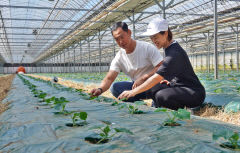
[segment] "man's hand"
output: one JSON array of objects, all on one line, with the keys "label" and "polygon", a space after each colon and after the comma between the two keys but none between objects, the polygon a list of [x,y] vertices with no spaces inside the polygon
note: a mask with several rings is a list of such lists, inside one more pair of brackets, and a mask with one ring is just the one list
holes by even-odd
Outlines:
[{"label": "man's hand", "polygon": [[132,87],[132,89],[134,89],[144,83],[145,80],[141,78],[140,78],[138,79],[134,82],[134,83]]},{"label": "man's hand", "polygon": [[167,80],[163,80],[159,82],[161,83],[159,84],[164,84],[164,83],[168,85],[170,85],[170,82]]},{"label": "man's hand", "polygon": [[102,94],[102,90],[100,88],[96,88],[91,90],[91,95],[94,96],[98,96]]},{"label": "man's hand", "polygon": [[131,90],[127,91],[125,91],[121,93],[118,97],[118,99],[123,99],[124,98],[129,99],[130,97],[134,97],[135,95],[133,91]]}]

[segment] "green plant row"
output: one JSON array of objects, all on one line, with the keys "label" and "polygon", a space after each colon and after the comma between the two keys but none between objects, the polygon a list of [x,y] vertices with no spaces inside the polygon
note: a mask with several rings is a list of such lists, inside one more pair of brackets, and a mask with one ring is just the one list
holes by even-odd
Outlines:
[{"label": "green plant row", "polygon": [[[52,104],[52,108],[53,106],[56,110],[60,110],[60,112],[58,112],[58,114],[71,115],[72,124],[67,123],[66,125],[68,126],[69,125],[73,127],[78,126],[83,126],[88,124],[86,120],[88,116],[89,115],[85,112],[73,112],[75,111],[70,112],[65,110],[66,103],[70,102],[65,99],[67,98],[62,97],[58,98],[54,97],[54,96],[50,98],[46,98],[47,94],[40,90],[36,90],[37,86],[33,84],[29,81],[20,75],[18,75],[20,79],[24,82],[24,84],[28,86],[31,91],[34,95],[36,97],[40,98],[41,100],[41,102],[45,102],[48,105]],[[109,141],[116,133],[124,132],[126,133],[133,134],[133,133],[125,128],[114,128],[115,132],[114,134],[110,135],[111,130],[110,126],[111,125],[106,123],[111,123],[109,122],[102,122],[108,125],[104,128],[99,127],[98,129],[102,131],[102,132],[97,135],[101,138],[95,143],[99,144],[100,143]],[[84,121],[82,122],[76,122],[80,120]],[[88,139],[89,138],[85,138],[87,142]],[[36,81],[40,81],[42,80],[38,80]]]},{"label": "green plant row", "polygon": [[[226,141],[225,142],[220,144],[220,146],[226,148],[239,151],[240,147],[239,134],[238,132],[234,132],[230,130],[218,130],[213,132],[212,137],[213,140],[216,141],[221,138],[222,138]],[[85,140],[88,141],[95,141],[96,144],[108,142],[116,133],[123,132],[130,134],[134,134],[132,132],[124,128],[113,128],[111,127],[111,123],[105,121],[106,126],[104,127],[94,127],[90,129],[96,129],[101,132],[99,133],[98,133],[100,138],[96,140],[91,138],[86,137]],[[161,112],[166,113],[167,117],[168,116],[166,120],[162,123],[165,126],[178,126],[181,124],[177,121],[183,120],[190,119],[190,112],[184,109],[178,109],[177,111],[173,111],[165,108],[159,108],[154,111],[157,112]],[[46,99],[46,95],[44,92],[36,90],[36,86],[32,84],[27,80],[23,79],[24,83],[29,86],[33,93],[43,101],[44,101],[49,104],[53,104],[55,103],[59,104],[55,107],[61,107],[60,103],[65,103],[67,99],[61,98],[57,98],[53,97]],[[121,101],[126,99],[123,99],[119,101],[110,101],[112,106],[116,106],[120,109],[126,108],[130,114],[140,114],[144,113],[143,111],[139,110],[139,106],[146,104],[142,101],[138,101],[133,104],[129,104],[123,103]],[[87,125],[86,118],[87,120],[87,113],[85,112],[74,112],[76,113],[71,113],[72,125],[74,126],[81,125]],[[74,91],[79,92],[80,97],[81,96],[87,100],[91,100],[95,99],[97,101],[101,101],[101,99],[97,99],[100,97],[93,97],[90,95],[86,93],[83,92],[85,91],[81,89],[77,89]],[[42,79],[38,79],[31,77],[33,80],[49,83],[48,81],[42,81]],[[77,123],[78,120],[83,120],[83,122],[81,122]],[[63,87],[58,88],[59,89]],[[55,101],[60,101],[58,102]]]}]

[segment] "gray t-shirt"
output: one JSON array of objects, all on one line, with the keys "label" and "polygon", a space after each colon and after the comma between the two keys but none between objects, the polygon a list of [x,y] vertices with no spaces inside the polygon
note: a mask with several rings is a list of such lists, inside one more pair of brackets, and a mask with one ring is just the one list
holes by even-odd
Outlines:
[{"label": "gray t-shirt", "polygon": [[120,50],[112,61],[111,63],[110,70],[112,70],[118,72],[122,71],[134,81],[136,80],[143,75],[148,73],[152,71],[153,68],[163,60],[163,58],[161,54],[157,48],[153,45],[147,42],[141,41],[136,41],[136,47],[134,51],[130,54],[126,54],[126,52],[124,49],[120,49]]}]

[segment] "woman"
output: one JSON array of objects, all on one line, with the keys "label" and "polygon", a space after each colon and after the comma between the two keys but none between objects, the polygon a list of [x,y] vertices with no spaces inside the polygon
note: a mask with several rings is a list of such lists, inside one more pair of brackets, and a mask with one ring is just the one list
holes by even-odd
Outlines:
[{"label": "woman", "polygon": [[154,18],[149,24],[147,30],[143,35],[145,36],[149,36],[158,49],[163,48],[165,52],[165,57],[162,64],[156,73],[141,85],[134,89],[129,91],[125,91],[118,97],[119,99],[132,97],[142,92],[149,90],[149,93],[153,101],[155,107],[165,107],[176,110],[179,108],[190,107],[190,108],[200,106],[204,102],[205,96],[205,90],[195,73],[192,67],[188,57],[186,53],[182,47],[178,43],[172,39],[172,33],[168,27],[168,22],[164,19],[158,18]]}]

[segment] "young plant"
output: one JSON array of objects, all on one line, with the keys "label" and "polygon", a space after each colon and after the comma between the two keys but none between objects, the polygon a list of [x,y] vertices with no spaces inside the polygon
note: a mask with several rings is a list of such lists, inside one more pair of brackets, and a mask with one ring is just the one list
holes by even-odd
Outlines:
[{"label": "young plant", "polygon": [[61,97],[59,98],[55,98],[54,101],[54,107],[55,109],[61,111],[59,113],[68,114],[70,113],[65,110],[66,104],[67,103],[70,101],[67,101],[65,97]]},{"label": "young plant", "polygon": [[38,98],[42,99],[42,102],[45,101],[45,97],[47,96],[47,93],[41,92],[38,96]]},{"label": "young plant", "polygon": [[159,108],[154,111],[156,112],[164,112],[166,113],[168,117],[163,123],[164,126],[178,126],[181,124],[177,123],[177,119],[178,120],[190,119],[190,112],[186,111],[188,110],[182,109],[178,109],[178,111],[169,111],[171,112],[171,116],[167,108]]},{"label": "young plant", "polygon": [[237,89],[237,93],[238,91],[240,94],[240,85]]},{"label": "young plant", "polygon": [[[87,124],[86,120],[88,115],[86,112],[78,112],[74,113],[71,117],[72,121],[72,126],[82,126]],[[80,123],[77,123],[75,122],[79,120],[80,119],[84,121]]]},{"label": "young plant", "polygon": [[223,138],[227,141],[227,142],[220,144],[221,147],[231,149],[240,151],[240,145],[239,134],[238,132],[234,132],[230,130],[217,130],[219,131],[215,131],[212,136],[213,140],[217,141],[218,139],[222,137]]},{"label": "young plant", "polygon": [[112,139],[117,133],[124,132],[132,135],[133,133],[129,130],[125,128],[111,128],[111,122],[101,121],[107,125],[104,127],[95,127],[90,129],[97,129],[101,132],[97,135],[99,135],[100,139],[99,138],[95,138],[95,139],[90,137],[86,137],[85,139],[86,141],[90,141],[90,142],[98,144],[103,143],[105,143]]},{"label": "young plant", "polygon": [[215,89],[214,92],[217,93],[223,93],[223,89],[221,88],[217,88],[219,89]]},{"label": "young plant", "polygon": [[86,90],[82,89],[75,89],[76,92],[79,92],[79,95],[83,96],[86,95],[84,92]]},{"label": "young plant", "polygon": [[92,100],[97,98],[99,96],[91,96],[93,95],[89,93],[87,94],[82,95],[83,99],[88,100]]},{"label": "young plant", "polygon": [[115,101],[110,105],[115,106],[117,106],[121,104],[117,101]]},{"label": "young plant", "polygon": [[141,110],[139,110],[138,106],[143,105],[146,103],[142,101],[137,101],[133,103],[136,105],[134,105],[123,103],[119,105],[119,109],[126,108],[127,108],[130,114],[140,114],[145,113]]},{"label": "young plant", "polygon": [[46,103],[49,104],[50,104],[55,101],[56,97],[54,95],[53,97],[46,99],[45,100]]}]

